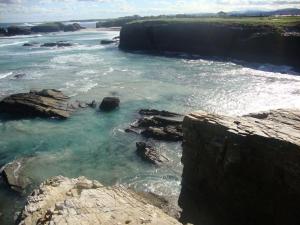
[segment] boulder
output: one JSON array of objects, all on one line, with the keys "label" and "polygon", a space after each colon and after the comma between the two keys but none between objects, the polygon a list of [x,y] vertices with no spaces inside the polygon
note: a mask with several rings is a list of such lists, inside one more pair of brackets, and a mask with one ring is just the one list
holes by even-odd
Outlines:
[{"label": "boulder", "polygon": [[40,117],[53,118],[51,117],[57,118],[64,119],[68,118],[73,111],[67,107],[67,101],[69,98],[60,91],[53,89],[46,89],[41,91],[31,91],[28,93],[22,93],[11,95],[7,97],[0,101],[0,113],[6,113],[12,116],[15,116],[20,118],[29,117]]},{"label": "boulder", "polygon": [[105,111],[111,111],[117,108],[118,106],[119,108],[120,100],[120,99],[116,97],[105,97],[100,105],[100,110]]},{"label": "boulder", "polygon": [[30,27],[21,27],[15,26],[11,26],[7,28],[7,34],[8,36],[23,35],[27,35],[31,34],[31,32]]},{"label": "boulder", "polygon": [[25,159],[19,159],[21,160],[16,160],[12,162],[7,164],[3,167],[1,168],[0,172],[5,181],[9,186],[12,190],[14,190],[18,192],[22,192],[30,183],[30,180],[22,175],[23,166],[24,166]]},{"label": "boulder", "polygon": [[175,126],[181,126],[182,124],[182,118],[177,119],[173,119],[157,116],[153,116],[149,117],[144,117],[139,119],[134,123],[131,125],[134,127],[143,128],[151,126],[158,127]]},{"label": "boulder", "polygon": [[140,115],[147,116],[156,116],[173,117],[182,116],[182,115],[175,113],[163,110],[162,111],[154,109],[141,109],[139,112]]},{"label": "boulder", "polygon": [[143,142],[137,142],[136,145],[137,150],[137,154],[144,160],[156,165],[159,165],[167,161],[168,161],[168,159],[160,154],[156,149],[149,145]]},{"label": "boulder", "polygon": [[26,47],[31,47],[36,46],[40,43],[34,42],[27,42],[29,43],[24,43],[23,46]]},{"label": "boulder", "polygon": [[[249,115],[242,117],[235,117],[213,114],[201,111],[195,112],[185,117],[183,124],[183,130],[184,136],[182,162],[184,166],[182,178],[182,191],[180,204],[183,209],[183,215],[196,210],[198,216],[203,210],[203,206],[210,206],[209,211],[214,213],[214,218],[220,218],[215,224],[255,224],[259,225],[268,224],[286,225],[287,224],[299,224],[300,198],[300,110],[293,109],[285,110],[281,109]],[[190,193],[190,199],[185,200],[183,189]],[[195,207],[191,208],[191,202],[195,202]],[[187,221],[192,223],[197,221]]]},{"label": "boulder", "polygon": [[16,223],[20,225],[45,224],[68,225],[83,224],[87,225],[106,224],[123,224],[176,225],[182,224],[175,219],[167,215],[160,209],[150,204],[148,200],[132,191],[127,189],[122,186],[106,187],[96,181],[89,180],[83,177],[75,179],[71,179],[60,176],[48,179],[44,182],[27,198],[27,202]]}]

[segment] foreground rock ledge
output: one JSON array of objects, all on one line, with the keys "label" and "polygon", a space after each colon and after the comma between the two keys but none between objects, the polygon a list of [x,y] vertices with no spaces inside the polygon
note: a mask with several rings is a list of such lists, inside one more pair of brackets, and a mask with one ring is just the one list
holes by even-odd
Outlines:
[{"label": "foreground rock ledge", "polygon": [[187,208],[192,205],[184,198],[190,194],[195,202],[194,210],[198,213],[203,209],[203,205],[210,206],[215,218],[219,218],[222,222],[217,224],[278,224],[282,225],[293,224],[300,224],[300,110],[275,110],[241,117],[232,117],[212,114],[201,111],[193,113],[185,117],[183,124],[184,139],[182,161],[184,165],[183,176],[183,189],[180,199],[180,204],[183,209],[183,217],[188,215]]},{"label": "foreground rock ledge", "polygon": [[167,215],[160,209],[147,203],[145,199],[131,191],[121,187],[105,187],[98,182],[89,180],[83,177],[75,179],[71,179],[60,176],[49,179],[41,184],[39,188],[32,193],[28,198],[26,205],[16,224],[23,225],[48,224],[63,225],[77,225],[81,224],[90,225],[104,224],[106,225],[129,224],[151,224],[155,225],[159,224],[166,225],[180,224],[177,220]]}]

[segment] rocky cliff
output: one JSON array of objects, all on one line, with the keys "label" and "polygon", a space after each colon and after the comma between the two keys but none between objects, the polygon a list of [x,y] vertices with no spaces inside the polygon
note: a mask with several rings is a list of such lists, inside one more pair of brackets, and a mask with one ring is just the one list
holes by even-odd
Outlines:
[{"label": "rocky cliff", "polygon": [[286,32],[275,27],[264,25],[255,25],[216,23],[176,22],[151,21],[146,21],[142,22],[136,22],[123,26],[120,36],[120,49],[124,50],[135,51],[137,50],[155,52],[179,52],[191,54],[195,54],[206,57],[215,57],[239,59],[255,62],[282,64],[293,66],[299,69],[298,61],[300,57],[300,36],[298,32]]},{"label": "rocky cliff", "polygon": [[89,180],[83,177],[75,179],[70,179],[60,176],[49,179],[43,183],[29,196],[25,207],[23,211],[20,215],[17,223],[21,225],[46,224],[51,225],[75,225],[83,224],[88,225],[105,224],[110,225],[129,224],[177,225],[181,224],[175,219],[167,215],[161,210],[153,205],[149,204],[147,200],[133,192],[122,187],[105,187],[98,182]]},{"label": "rocky cliff", "polygon": [[203,217],[199,219],[204,214],[209,218],[210,224],[270,224],[285,225],[300,224],[299,212],[300,208],[300,110],[276,110],[242,117],[232,117],[212,114],[200,111],[191,114],[185,117],[183,124],[184,137],[182,162],[184,166],[182,183],[183,187],[180,199],[180,203],[183,209],[182,219],[202,225]]}]

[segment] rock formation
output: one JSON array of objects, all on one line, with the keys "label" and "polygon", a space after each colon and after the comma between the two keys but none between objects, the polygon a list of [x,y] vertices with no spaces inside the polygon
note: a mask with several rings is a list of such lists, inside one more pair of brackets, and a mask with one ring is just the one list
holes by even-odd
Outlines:
[{"label": "rock formation", "polygon": [[148,51],[156,53],[167,52],[177,52],[199,55],[203,57],[216,57],[240,59],[248,61],[288,65],[294,66],[295,68],[300,69],[298,61],[300,57],[300,34],[288,34],[270,26],[256,25],[231,24],[223,23],[208,23],[179,21],[171,22],[160,20],[150,21],[134,22],[123,26],[120,35],[120,49],[130,51]]},{"label": "rock formation", "polygon": [[88,225],[105,224],[109,225],[128,224],[132,224],[175,225],[180,224],[177,220],[167,215],[160,209],[148,203],[148,201],[132,191],[128,190],[121,186],[111,187],[105,187],[98,182],[89,180],[83,177],[75,179],[70,179],[60,176],[49,179],[43,183],[29,196],[25,207],[18,219],[17,224],[22,225],[44,224],[67,225],[85,224]]},{"label": "rock formation", "polygon": [[101,109],[99,110],[106,111],[111,111],[119,107],[120,101],[120,99],[116,97],[105,97],[102,101],[99,108]]},{"label": "rock formation", "polygon": [[137,153],[143,160],[147,161],[156,165],[159,165],[169,160],[164,156],[159,153],[156,149],[148,144],[147,144],[143,142],[137,142],[136,145],[137,149]]},{"label": "rock formation", "polygon": [[19,118],[28,117],[45,117],[49,118],[52,117],[64,119],[69,117],[73,110],[68,107],[68,101],[69,97],[68,97],[58,90],[50,89],[39,91],[31,91],[28,93],[23,93],[11,95],[7,97],[0,101],[0,113],[6,113],[12,116],[21,117]]},{"label": "rock formation", "polygon": [[4,180],[8,185],[10,188],[18,192],[22,192],[27,186],[30,182],[30,180],[22,174],[24,164],[27,159],[23,158],[25,159],[16,160],[7,164],[0,169],[0,174],[4,179]]},{"label": "rock formation", "polygon": [[[203,205],[210,206],[210,212],[214,211],[214,218],[220,219],[216,224],[270,224],[283,225],[300,223],[299,211],[300,207],[300,110],[275,110],[241,117],[232,117],[212,114],[200,111],[191,114],[185,117],[183,124],[184,137],[182,162],[184,166],[182,181],[183,188],[180,199],[180,203],[183,209],[183,218],[187,219],[189,213],[194,210],[199,216],[203,210]],[[194,219],[195,224],[202,224],[194,217],[190,216],[189,220]],[[193,201],[195,206],[191,207]]]},{"label": "rock formation", "polygon": [[23,27],[11,26],[6,29],[7,31],[6,35],[8,36],[23,35],[27,35],[31,34],[31,30],[30,27]]}]

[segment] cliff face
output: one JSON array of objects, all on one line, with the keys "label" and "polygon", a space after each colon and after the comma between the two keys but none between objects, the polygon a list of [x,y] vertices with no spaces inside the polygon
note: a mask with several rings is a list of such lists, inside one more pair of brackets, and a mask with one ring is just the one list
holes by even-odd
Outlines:
[{"label": "cliff face", "polygon": [[133,51],[140,50],[145,51],[162,52],[166,51],[171,52],[180,52],[192,54],[197,54],[201,56],[231,58],[257,62],[280,64],[286,64],[299,68],[298,63],[300,56],[300,35],[292,34],[282,33],[269,26],[256,26],[234,25],[207,23],[164,23],[160,21],[153,21],[149,22],[143,22],[128,24],[122,27],[120,38],[120,49]]},{"label": "cliff face", "polygon": [[178,221],[167,215],[160,209],[151,205],[143,198],[133,192],[122,187],[104,187],[99,182],[88,180],[83,177],[75,179],[70,179],[59,176],[47,180],[29,196],[25,207],[19,218],[18,224],[23,225],[43,224],[68,225],[75,225],[79,224],[92,225],[101,224],[108,225],[127,224],[180,225]]},{"label": "cliff face", "polygon": [[[211,114],[199,111],[186,116],[183,123],[184,138],[182,163],[184,164],[183,178],[182,182],[183,186],[180,203],[184,210],[183,217],[189,216],[187,210],[193,210],[199,215],[204,212],[203,205],[209,206],[208,212],[214,211],[214,217],[220,219],[217,224],[279,224],[283,225],[300,224],[299,212],[300,208],[300,110],[277,110],[243,117],[231,117]],[[184,199],[191,196],[190,200]]]}]

